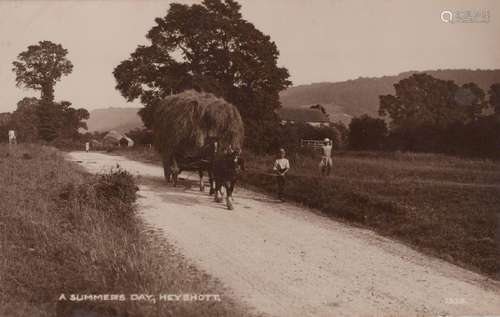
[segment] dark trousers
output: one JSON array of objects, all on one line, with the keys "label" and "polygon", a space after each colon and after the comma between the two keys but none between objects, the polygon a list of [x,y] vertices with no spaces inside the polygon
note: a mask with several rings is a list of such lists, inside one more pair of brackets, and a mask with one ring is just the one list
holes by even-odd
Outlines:
[{"label": "dark trousers", "polygon": [[278,174],[277,179],[278,192],[278,196],[281,200],[283,198],[285,183],[285,176],[279,175]]}]

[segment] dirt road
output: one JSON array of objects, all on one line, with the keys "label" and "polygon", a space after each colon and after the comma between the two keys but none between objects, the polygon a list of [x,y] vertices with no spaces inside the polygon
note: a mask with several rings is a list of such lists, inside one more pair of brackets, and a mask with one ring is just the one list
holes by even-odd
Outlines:
[{"label": "dirt road", "polygon": [[148,223],[162,229],[167,239],[200,268],[223,282],[235,296],[261,312],[274,316],[469,316],[500,315],[500,284],[445,262],[422,255],[401,244],[379,236],[370,231],[351,227],[314,214],[309,211],[287,203],[277,203],[275,199],[240,188],[235,192],[235,211],[230,211],[196,189],[174,188],[163,183],[161,167],[137,162],[120,157],[96,153],[74,152],[69,154],[69,159],[77,161],[91,172],[106,171],[117,164],[145,180],[140,186],[140,212]]}]

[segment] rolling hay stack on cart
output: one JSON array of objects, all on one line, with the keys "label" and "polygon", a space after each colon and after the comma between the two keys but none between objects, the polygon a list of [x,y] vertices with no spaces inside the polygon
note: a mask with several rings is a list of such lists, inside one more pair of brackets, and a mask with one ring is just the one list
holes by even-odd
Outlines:
[{"label": "rolling hay stack on cart", "polygon": [[244,136],[244,125],[238,109],[233,105],[220,98],[208,93],[201,93],[192,90],[167,97],[157,107],[153,125],[154,145],[162,156],[165,177],[168,182],[172,176],[176,178],[176,173],[179,169],[178,166],[183,164],[186,158],[202,157],[204,148],[210,140],[217,140],[219,151],[231,147],[229,146],[242,148]]}]

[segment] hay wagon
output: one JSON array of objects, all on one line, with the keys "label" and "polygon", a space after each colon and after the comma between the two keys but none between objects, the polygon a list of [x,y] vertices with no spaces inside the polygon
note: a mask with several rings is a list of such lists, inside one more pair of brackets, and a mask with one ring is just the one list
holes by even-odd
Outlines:
[{"label": "hay wagon", "polygon": [[222,99],[208,93],[201,93],[194,91],[187,91],[166,98],[159,104],[155,112],[155,117],[153,125],[153,132],[155,148],[159,151],[162,157],[165,178],[167,182],[172,181],[176,186],[179,173],[183,171],[198,171],[200,176],[200,189],[203,190],[203,171],[210,172],[212,162],[216,152],[220,152],[231,147],[242,147],[244,132],[243,122],[236,107]]}]

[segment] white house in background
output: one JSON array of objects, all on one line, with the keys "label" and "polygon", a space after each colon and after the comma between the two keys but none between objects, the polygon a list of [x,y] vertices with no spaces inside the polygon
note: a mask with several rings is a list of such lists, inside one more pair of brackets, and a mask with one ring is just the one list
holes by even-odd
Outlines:
[{"label": "white house in background", "polygon": [[114,130],[110,130],[103,138],[103,145],[107,147],[131,147],[134,145],[134,141],[129,137],[125,135],[121,134]]},{"label": "white house in background", "polygon": [[130,138],[126,136],[123,136],[120,140],[120,146],[127,147],[133,147],[134,143],[134,141]]},{"label": "white house in background", "polygon": [[112,130],[111,129],[103,138],[103,142],[104,146],[120,146],[120,141],[124,136],[116,131]]},{"label": "white house in background", "polygon": [[325,113],[318,109],[312,108],[282,108],[277,111],[277,114],[280,120],[282,125],[288,124],[301,123],[305,123],[315,127],[328,126],[330,123],[329,117]]}]

